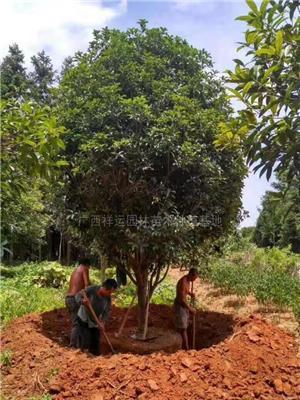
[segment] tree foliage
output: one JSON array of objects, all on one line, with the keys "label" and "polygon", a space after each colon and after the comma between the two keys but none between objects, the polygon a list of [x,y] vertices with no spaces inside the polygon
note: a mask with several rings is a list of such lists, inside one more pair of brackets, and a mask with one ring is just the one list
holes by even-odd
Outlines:
[{"label": "tree foliage", "polygon": [[[241,204],[241,190],[245,169],[240,151],[235,149],[217,150],[214,145],[218,125],[230,111],[221,82],[215,75],[210,57],[206,51],[193,48],[183,39],[169,35],[165,28],[148,29],[145,21],[140,21],[140,28],[123,31],[105,29],[94,32],[94,38],[86,53],[77,53],[74,59],[74,66],[65,72],[57,93],[58,115],[67,129],[66,140],[66,154],[70,164],[67,173],[65,200],[66,219],[69,232],[91,251],[104,251],[115,265],[127,273],[137,285],[140,310],[140,327],[144,324],[145,308],[156,286],[164,277],[163,270],[175,258],[180,248],[190,248],[209,239],[215,238],[227,231],[238,221]],[[128,217],[137,218],[137,222],[128,222]],[[208,221],[199,220],[203,215]],[[90,223],[96,218],[99,223]]]},{"label": "tree foliage", "polygon": [[18,248],[18,250],[24,249],[21,254],[28,252],[33,245],[40,244],[49,223],[49,203],[53,190],[48,187],[56,174],[60,166],[66,165],[59,154],[64,147],[64,143],[62,139],[64,129],[58,125],[51,109],[44,106],[51,103],[51,88],[54,82],[54,72],[50,58],[43,51],[32,57],[32,71],[28,73],[25,67],[23,54],[17,44],[9,46],[9,51],[1,64],[1,90],[2,100],[0,105],[1,119],[1,179],[2,201],[2,221],[1,230],[3,239],[7,244],[2,248],[2,252]]},{"label": "tree foliage", "polygon": [[1,63],[1,98],[6,100],[15,99],[22,102],[27,101],[35,101],[41,105],[51,103],[51,89],[55,80],[55,72],[50,57],[46,54],[44,50],[31,57],[31,70],[28,72],[25,66],[24,55],[23,53],[17,44],[11,44],[8,53]]},{"label": "tree foliage", "polygon": [[45,229],[49,221],[45,207],[46,202],[45,195],[50,193],[46,187],[55,176],[60,166],[65,165],[65,161],[58,155],[64,147],[64,143],[62,139],[63,128],[57,125],[56,119],[51,114],[50,109],[42,107],[35,103],[29,102],[22,103],[16,100],[2,100],[0,105],[1,115],[2,146],[1,157],[1,174],[2,208],[1,212],[2,222],[1,226],[2,238],[8,239],[11,247],[13,242],[24,241],[28,243],[32,240],[38,242],[45,234]]},{"label": "tree foliage", "polygon": [[239,49],[245,53],[247,62],[238,59],[234,60],[236,64],[235,71],[228,71],[228,82],[232,85],[228,89],[233,97],[243,103],[244,108],[238,112],[238,117],[225,124],[220,125],[221,133],[217,141],[218,145],[223,146],[233,145],[243,142],[249,165],[255,164],[254,171],[260,170],[260,175],[266,174],[268,180],[273,171],[277,172],[288,171],[289,180],[296,174],[299,178],[300,164],[300,134],[299,130],[300,120],[299,114],[300,82],[299,70],[300,48],[300,20],[299,15],[300,5],[299,0],[262,0],[260,7],[252,0],[246,0],[251,11],[246,15],[241,16],[236,19],[245,22],[249,25],[245,33],[245,41],[241,43]]},{"label": "tree foliage", "polygon": [[1,64],[1,98],[4,99],[14,98],[18,99],[23,97],[27,95],[29,88],[29,82],[28,78],[24,64],[24,55],[17,44],[12,44],[14,45],[9,46],[9,51],[7,56],[3,60]]},{"label": "tree foliage", "polygon": [[263,247],[271,247],[275,246],[284,247],[291,246],[292,251],[300,253],[300,189],[298,180],[295,177],[289,184],[287,181],[286,175],[281,175],[277,183],[273,184],[275,191],[268,191],[263,198],[262,206],[254,234],[254,239],[258,246]]},{"label": "tree foliage", "polygon": [[44,50],[35,55],[31,59],[33,70],[29,75],[31,84],[31,94],[32,98],[40,104],[51,104],[51,88],[54,82],[55,78],[55,73],[50,57],[46,55]]}]

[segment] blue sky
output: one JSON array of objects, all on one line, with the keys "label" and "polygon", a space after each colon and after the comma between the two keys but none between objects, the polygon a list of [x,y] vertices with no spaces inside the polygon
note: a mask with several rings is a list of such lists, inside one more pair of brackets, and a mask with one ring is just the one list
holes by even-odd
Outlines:
[{"label": "blue sky", "polygon": [[[205,48],[212,56],[216,69],[220,72],[233,67],[232,59],[241,56],[235,52],[237,42],[243,40],[244,23],[234,20],[236,16],[246,14],[248,9],[245,0],[211,0],[207,1],[197,0],[133,1],[129,0],[101,1],[97,0],[3,0],[0,6],[1,17],[0,36],[1,58],[7,53],[8,45],[14,42],[18,43],[25,54],[27,65],[32,55],[44,48],[53,60],[55,68],[59,69],[63,59],[78,50],[84,50],[92,36],[92,30],[105,26],[123,29],[136,25],[137,21],[142,18],[149,21],[149,27],[162,26],[167,27],[170,33],[184,37],[189,43],[198,48]],[[245,209],[249,211],[250,217],[243,222],[242,226],[254,225],[258,214],[257,209],[266,190],[270,189],[270,184],[265,179],[251,173],[245,181],[245,185],[243,193],[243,204]]]}]

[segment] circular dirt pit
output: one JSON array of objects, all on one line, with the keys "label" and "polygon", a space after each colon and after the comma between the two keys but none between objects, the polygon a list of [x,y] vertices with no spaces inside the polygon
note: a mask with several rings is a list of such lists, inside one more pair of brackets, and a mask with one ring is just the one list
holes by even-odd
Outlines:
[{"label": "circular dirt pit", "polygon": [[146,340],[142,340],[136,339],[136,328],[129,327],[124,329],[122,334],[119,338],[113,335],[110,335],[110,339],[114,348],[118,352],[126,353],[143,354],[149,354],[155,352],[160,352],[173,353],[181,349],[182,343],[181,335],[174,331],[169,329],[164,329],[157,327],[149,327],[147,336]]}]

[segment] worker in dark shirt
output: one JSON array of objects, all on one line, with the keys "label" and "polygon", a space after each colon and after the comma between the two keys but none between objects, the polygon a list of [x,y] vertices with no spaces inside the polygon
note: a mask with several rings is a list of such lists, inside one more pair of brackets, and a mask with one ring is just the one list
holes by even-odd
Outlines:
[{"label": "worker in dark shirt", "polygon": [[[82,291],[76,295],[76,301],[81,305],[77,314],[78,326],[76,341],[76,347],[82,349],[86,349],[91,353],[95,355],[100,355],[100,331],[97,323],[92,316],[87,305],[87,301],[84,296]],[[116,280],[112,279],[108,279],[100,285],[89,286],[85,291],[87,297],[98,318],[103,329],[105,323],[109,318],[111,307],[111,295],[118,287]]]}]

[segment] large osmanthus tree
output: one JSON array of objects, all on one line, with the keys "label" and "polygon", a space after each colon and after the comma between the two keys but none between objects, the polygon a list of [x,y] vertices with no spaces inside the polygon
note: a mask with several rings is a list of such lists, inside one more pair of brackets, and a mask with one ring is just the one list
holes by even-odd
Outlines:
[{"label": "large osmanthus tree", "polygon": [[94,32],[94,37],[86,53],[76,53],[73,64],[64,74],[56,94],[57,110],[61,122],[66,128],[66,155],[70,166],[65,170],[66,182],[64,196],[65,216],[68,232],[81,244],[93,252],[103,251],[118,268],[124,271],[137,286],[139,314],[139,329],[146,331],[146,310],[154,290],[166,275],[168,266],[183,249],[192,249],[227,232],[238,221],[240,214],[242,181],[246,172],[240,149],[216,149],[214,143],[220,121],[225,121],[230,111],[221,82],[216,76],[210,56],[206,51],[193,48],[182,38],[170,36],[165,28],[148,29],[145,21],[140,21],[139,28],[125,31],[104,29]]}]

